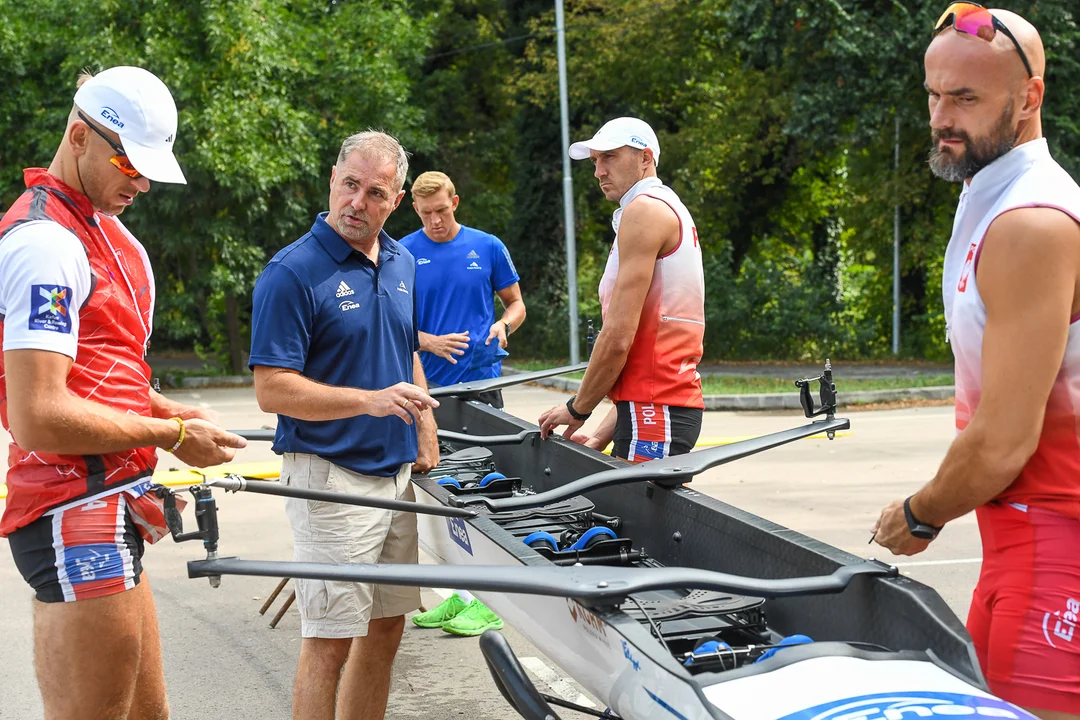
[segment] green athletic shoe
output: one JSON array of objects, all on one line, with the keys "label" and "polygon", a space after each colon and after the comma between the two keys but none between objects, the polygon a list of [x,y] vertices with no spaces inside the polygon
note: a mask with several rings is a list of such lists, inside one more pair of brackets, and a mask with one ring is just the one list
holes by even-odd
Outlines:
[{"label": "green athletic shoe", "polygon": [[477,636],[490,629],[502,629],[504,622],[477,599],[473,599],[465,608],[442,626],[443,631],[460,636]]},{"label": "green athletic shoe", "polygon": [[413,616],[412,620],[417,626],[425,628],[436,628],[443,627],[445,623],[457,616],[466,608],[466,604],[455,591],[450,597],[434,608],[425,612]]}]

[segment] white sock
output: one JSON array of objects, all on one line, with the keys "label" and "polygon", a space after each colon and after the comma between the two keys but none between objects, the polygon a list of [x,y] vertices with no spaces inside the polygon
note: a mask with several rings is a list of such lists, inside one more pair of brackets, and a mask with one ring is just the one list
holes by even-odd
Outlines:
[{"label": "white sock", "polygon": [[474,598],[472,594],[465,590],[455,590],[455,591],[465,604],[469,604]]}]

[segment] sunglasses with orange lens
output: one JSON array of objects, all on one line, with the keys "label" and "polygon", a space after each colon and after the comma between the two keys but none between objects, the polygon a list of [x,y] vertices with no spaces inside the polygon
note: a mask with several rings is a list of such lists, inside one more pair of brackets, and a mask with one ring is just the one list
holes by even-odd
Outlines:
[{"label": "sunglasses with orange lens", "polygon": [[110,158],[110,162],[128,177],[138,180],[144,176],[134,168],[122,146],[115,142],[92,122],[80,111],[78,115],[90,128],[107,142],[114,151],[115,154]]},{"label": "sunglasses with orange lens", "polygon": [[953,26],[957,31],[976,36],[989,42],[995,38],[997,31],[1001,31],[1012,41],[1027,71],[1030,78],[1034,76],[1030,63],[1020,44],[1010,30],[995,16],[987,9],[975,3],[969,2],[956,2],[948,6],[935,25],[934,32],[935,36],[948,27]]}]

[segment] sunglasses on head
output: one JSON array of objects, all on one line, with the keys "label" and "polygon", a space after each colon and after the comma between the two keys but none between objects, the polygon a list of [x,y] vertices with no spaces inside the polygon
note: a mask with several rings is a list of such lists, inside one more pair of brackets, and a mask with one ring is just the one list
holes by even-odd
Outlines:
[{"label": "sunglasses on head", "polygon": [[78,117],[86,123],[90,128],[107,142],[113,150],[115,154],[110,158],[110,162],[122,172],[129,177],[136,180],[144,177],[131,163],[125,151],[121,145],[115,142],[101,130],[79,110]]},{"label": "sunglasses on head", "polygon": [[976,36],[989,42],[993,40],[999,30],[1012,41],[1025,67],[1030,78],[1034,76],[1030,63],[1020,44],[1010,30],[995,16],[987,9],[975,3],[969,2],[956,2],[948,6],[935,25],[934,32],[935,36],[948,27],[953,26],[957,31]]}]

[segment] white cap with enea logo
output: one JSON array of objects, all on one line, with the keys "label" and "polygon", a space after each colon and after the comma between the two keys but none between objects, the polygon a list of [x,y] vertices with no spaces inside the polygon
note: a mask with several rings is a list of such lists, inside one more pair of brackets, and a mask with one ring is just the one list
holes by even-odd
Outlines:
[{"label": "white cap with enea logo", "polygon": [[86,116],[119,135],[121,144],[133,166],[148,179],[159,182],[186,184],[185,178],[172,150],[178,123],[177,110],[170,92],[161,80],[145,69],[127,66],[119,66],[102,71],[83,84],[75,94],[74,103]]},{"label": "white cap with enea logo", "polygon": [[590,150],[601,152],[609,151],[625,146],[633,147],[642,150],[651,149],[655,165],[658,166],[660,151],[658,140],[652,128],[645,122],[639,119],[630,117],[620,117],[612,120],[604,124],[591,139],[572,144],[569,149],[569,156],[577,161],[590,158]]}]

